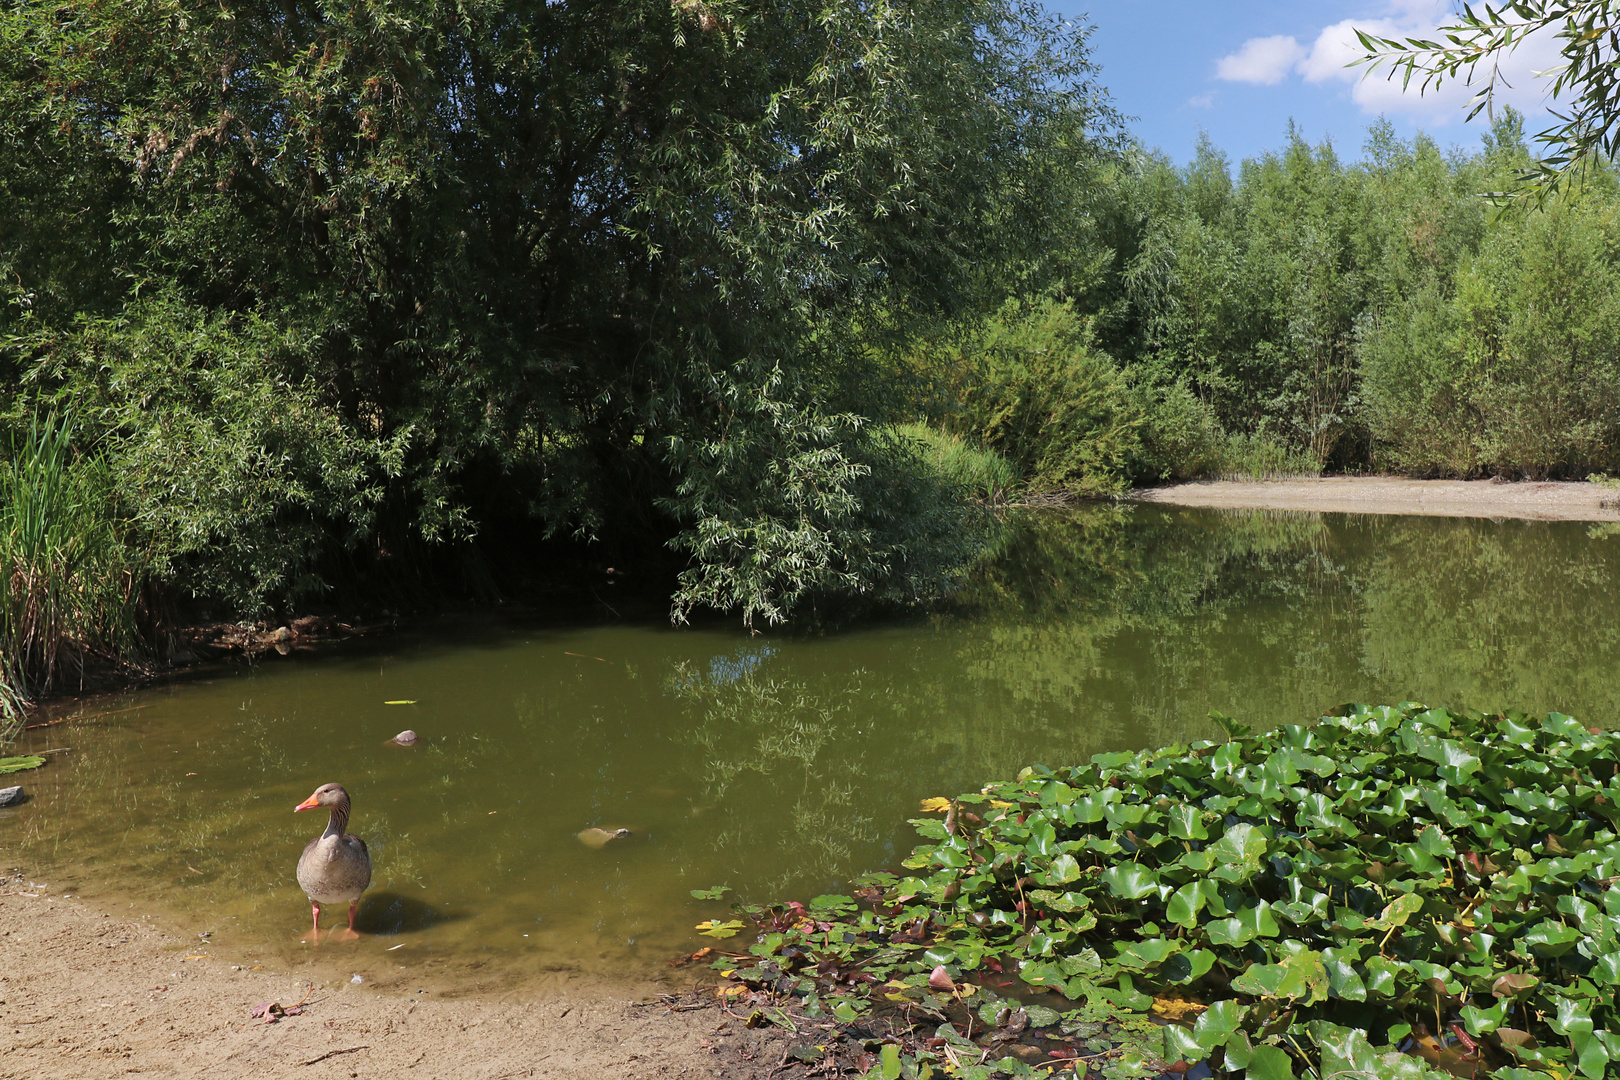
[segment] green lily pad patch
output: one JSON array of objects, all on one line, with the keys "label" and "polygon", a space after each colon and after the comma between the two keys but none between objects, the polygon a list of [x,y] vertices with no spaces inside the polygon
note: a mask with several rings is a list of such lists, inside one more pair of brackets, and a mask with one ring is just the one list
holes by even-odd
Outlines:
[{"label": "green lily pad patch", "polygon": [[48,759],[37,755],[0,757],[0,775],[34,769],[44,765]]},{"label": "green lily pad patch", "polygon": [[1450,712],[1407,702],[1393,707],[1347,706],[1336,715],[1254,736],[1230,721],[1231,741],[1098,756],[1082,767],[1025,770],[1023,776],[950,801],[944,815],[917,821],[924,842],[904,861],[905,875],[881,874],[858,881],[851,897],[737,910],[757,931],[746,954],[728,953],[717,964],[739,991],[816,1012],[886,1040],[867,1075],[988,1077],[994,1075],[1148,1076],[1198,1063],[1220,1076],[1275,1078],[1470,1076],[1512,1080],[1620,1076],[1620,738],[1565,716]]}]

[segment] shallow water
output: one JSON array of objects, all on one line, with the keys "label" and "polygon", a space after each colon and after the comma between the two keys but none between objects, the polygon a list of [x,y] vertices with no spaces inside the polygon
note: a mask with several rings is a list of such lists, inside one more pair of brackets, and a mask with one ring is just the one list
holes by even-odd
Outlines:
[{"label": "shallow water", "polygon": [[[976,788],[1033,762],[1059,766],[1105,750],[1214,737],[1211,708],[1260,726],[1301,720],[1353,699],[1565,711],[1605,725],[1620,715],[1620,539],[1611,525],[1240,512],[1122,505],[1043,519],[1016,529],[952,613],[808,637],[570,617],[459,619],[330,656],[286,658],[96,706],[130,710],[30,733],[21,749],[73,748],[21,779],[34,799],[0,815],[0,856],[57,892],[155,906],[207,938],[182,953],[358,974],[385,985],[434,980],[440,988],[520,988],[548,978],[647,977],[672,955],[704,945],[691,927],[726,910],[689,892],[725,883],[747,900],[807,898],[905,857],[919,798]],[[324,781],[342,781],[355,797],[352,830],[370,842],[376,869],[356,944],[300,945],[309,913],[291,873],[301,847],[325,822],[291,808]],[[629,828],[633,835],[593,851],[574,837],[585,827]],[[423,736],[414,748],[385,742],[404,727]]]}]

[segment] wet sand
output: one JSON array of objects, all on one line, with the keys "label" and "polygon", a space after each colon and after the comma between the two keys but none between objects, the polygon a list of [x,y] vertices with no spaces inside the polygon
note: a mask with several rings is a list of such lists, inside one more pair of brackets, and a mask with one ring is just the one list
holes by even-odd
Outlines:
[{"label": "wet sand", "polygon": [[[578,985],[556,992],[441,998],[430,990],[379,990],[345,981],[314,984],[224,955],[157,917],[119,913],[92,902],[42,894],[22,876],[0,874],[0,1080],[103,1080],[141,1074],[183,1078],[254,1078],[315,1080],[402,1077],[486,1080],[501,1078],[715,1078],[742,1080],[764,1077],[784,1060],[786,1047],[806,1040],[768,1026],[752,1030],[720,1007],[713,995],[662,997],[657,986]],[[271,1001],[292,1007],[310,994],[301,1014],[267,1024],[251,1016],[254,1006]]]},{"label": "wet sand", "polygon": [[1126,497],[1135,501],[1175,505],[1241,509],[1270,509],[1371,514],[1392,514],[1505,519],[1620,522],[1620,489],[1584,482],[1518,482],[1425,480],[1385,477],[1327,477],[1268,481],[1199,481],[1132,490]]}]

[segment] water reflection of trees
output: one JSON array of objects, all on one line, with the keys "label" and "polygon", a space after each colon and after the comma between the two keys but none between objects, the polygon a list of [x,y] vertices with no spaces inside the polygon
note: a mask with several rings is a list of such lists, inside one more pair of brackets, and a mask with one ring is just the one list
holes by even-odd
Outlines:
[{"label": "water reflection of trees", "polygon": [[679,666],[664,686],[683,703],[683,742],[700,756],[705,797],[752,810],[732,816],[714,842],[721,851],[758,852],[758,831],[772,828],[801,864],[782,881],[829,878],[897,860],[910,837],[897,824],[915,815],[916,797],[976,788],[1033,763],[1061,766],[1105,750],[1214,737],[1211,708],[1261,726],[1300,721],[1350,700],[1425,700],[1440,704],[1562,709],[1603,721],[1620,711],[1606,675],[1620,655],[1615,543],[1578,525],[1109,506],[1019,522],[955,608],[914,632],[862,635],[818,645],[819,664],[797,643],[703,667]]},{"label": "water reflection of trees", "polygon": [[778,835],[795,849],[793,865],[783,871],[787,879],[835,878],[846,872],[859,848],[877,839],[874,809],[863,782],[870,772],[860,726],[869,706],[865,671],[838,671],[816,686],[809,678],[775,679],[762,671],[762,663],[711,663],[709,672],[700,673],[687,663],[676,663],[667,685],[689,710],[683,740],[701,754],[704,798],[758,809],[755,813],[731,815],[712,837],[717,851],[757,849],[761,817],[778,817]]},{"label": "water reflection of trees", "polygon": [[966,665],[978,678],[1005,683],[1013,698],[1050,711],[1078,701],[1115,719],[1119,742],[1160,743],[1200,734],[1199,719],[1212,707],[1266,724],[1297,720],[1356,697],[1574,711],[1597,718],[1616,715],[1616,693],[1608,677],[1620,643],[1614,596],[1620,567],[1614,542],[1580,524],[1164,509],[1139,506],[1027,522],[1017,551],[986,571],[963,614],[991,626],[965,646]]}]

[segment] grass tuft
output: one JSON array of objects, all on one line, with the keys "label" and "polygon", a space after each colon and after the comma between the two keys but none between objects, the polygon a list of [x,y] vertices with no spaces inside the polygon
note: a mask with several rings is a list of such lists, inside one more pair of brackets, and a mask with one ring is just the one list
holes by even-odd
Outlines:
[{"label": "grass tuft", "polygon": [[995,452],[976,448],[961,436],[920,423],[908,423],[896,426],[896,433],[916,446],[920,457],[930,466],[952,483],[970,492],[979,501],[993,505],[1004,505],[1019,482],[1014,464]]},{"label": "grass tuft", "polygon": [[1231,434],[1226,437],[1219,451],[1220,464],[1217,478],[1227,480],[1247,480],[1254,481],[1319,477],[1322,472],[1320,464],[1307,452],[1290,448],[1260,435]]}]

